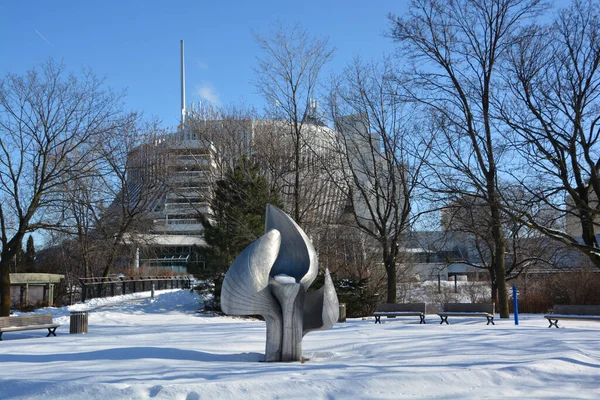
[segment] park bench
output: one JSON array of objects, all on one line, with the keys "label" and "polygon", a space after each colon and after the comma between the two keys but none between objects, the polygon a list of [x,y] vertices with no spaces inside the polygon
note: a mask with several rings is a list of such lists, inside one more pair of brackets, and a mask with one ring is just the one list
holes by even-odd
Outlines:
[{"label": "park bench", "polygon": [[53,323],[51,314],[37,314],[33,315],[0,317],[0,340],[2,340],[2,334],[5,332],[10,332],[40,329],[48,329],[47,337],[51,335],[56,336],[55,331],[61,324]]},{"label": "park bench", "polygon": [[426,303],[410,303],[394,304],[386,303],[377,305],[375,312],[373,314],[375,317],[375,323],[381,323],[380,318],[383,316],[390,317],[413,316],[420,316],[420,324],[425,324]]},{"label": "park bench", "polygon": [[567,319],[571,320],[594,321],[600,321],[600,305],[555,305],[553,308],[553,313],[544,316],[550,322],[549,329],[553,326],[558,327],[558,320],[562,320]]},{"label": "park bench", "polygon": [[449,316],[458,317],[487,317],[487,325],[491,324],[494,325],[494,303],[443,303],[443,311],[437,314],[441,319],[440,325],[444,323],[449,324],[447,320]]}]

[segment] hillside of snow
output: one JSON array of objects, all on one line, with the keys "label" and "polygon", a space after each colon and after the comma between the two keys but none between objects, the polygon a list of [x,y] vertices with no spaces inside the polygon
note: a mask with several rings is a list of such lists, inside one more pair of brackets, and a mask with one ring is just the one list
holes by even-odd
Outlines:
[{"label": "hillside of snow", "polygon": [[[542,315],[520,314],[520,325],[515,326],[513,319],[498,319],[495,326],[487,326],[482,318],[449,318],[450,325],[440,325],[437,315],[427,315],[427,325],[419,325],[417,318],[382,319],[383,324],[374,324],[374,319],[350,319],[327,331],[309,333],[303,340],[304,363],[262,363],[265,343],[265,323],[257,320],[197,314],[203,300],[198,295],[184,290],[158,291],[155,299],[148,299],[148,293],[93,300],[87,303],[61,308],[48,308],[37,312],[51,312],[62,326],[57,331],[57,337],[45,337],[46,331],[36,330],[4,334],[0,347],[0,399],[296,399],[357,399],[446,398],[468,399],[501,398],[571,398],[600,399],[600,322],[561,321],[561,329],[550,328]],[[69,334],[69,311],[89,310],[89,334]]]}]

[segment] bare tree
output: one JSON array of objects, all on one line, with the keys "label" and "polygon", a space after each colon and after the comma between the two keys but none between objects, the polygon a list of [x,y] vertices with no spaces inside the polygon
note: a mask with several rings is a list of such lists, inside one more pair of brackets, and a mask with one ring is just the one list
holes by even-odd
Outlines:
[{"label": "bare tree", "polygon": [[8,74],[0,83],[0,240],[2,244],[0,264],[0,297],[2,301],[0,315],[5,316],[10,313],[10,287],[9,264],[19,248],[26,232],[44,228],[54,228],[61,225],[61,215],[53,212],[54,206],[63,201],[62,189],[64,181],[71,175],[83,176],[91,172],[95,163],[93,151],[89,151],[98,137],[119,128],[120,98],[111,92],[103,89],[103,81],[96,78],[90,71],[84,70],[80,76],[66,73],[63,66],[49,61],[23,75]]},{"label": "bare tree", "polygon": [[303,156],[306,152],[306,124],[314,121],[315,100],[319,75],[323,66],[332,58],[333,50],[326,39],[311,38],[306,31],[297,25],[289,27],[280,24],[267,36],[255,35],[255,39],[262,53],[255,68],[257,88],[267,101],[269,117],[284,121],[278,127],[282,129],[282,133],[291,137],[291,160],[293,179],[289,196],[283,197],[291,197],[292,216],[297,223],[303,223],[302,184]]},{"label": "bare tree", "polygon": [[457,193],[467,194],[482,200],[489,209],[494,245],[491,257],[496,275],[498,290],[498,309],[502,318],[508,318],[508,296],[504,278],[506,245],[503,232],[498,181],[503,152],[501,132],[494,123],[492,109],[494,96],[498,89],[498,71],[502,65],[502,60],[515,40],[513,35],[524,21],[540,12],[542,4],[540,0],[454,0],[450,1],[428,0],[414,0],[407,16],[399,17],[390,14],[391,29],[390,36],[397,43],[400,54],[410,61],[412,68],[408,73],[411,80],[409,100],[417,101],[428,106],[433,118],[432,128],[437,136],[437,149],[434,153],[437,192],[451,196]]},{"label": "bare tree", "polygon": [[102,160],[100,173],[104,197],[109,205],[95,212],[94,229],[105,243],[102,252],[104,265],[102,277],[108,277],[121,248],[125,245],[132,245],[143,236],[135,235],[149,230],[152,221],[147,218],[159,203],[161,197],[165,195],[167,188],[165,183],[167,175],[169,153],[164,151],[164,143],[156,122],[142,123],[133,114],[127,124],[123,125],[119,131],[113,131],[98,147]]},{"label": "bare tree", "polygon": [[[257,124],[253,141],[253,156],[265,173],[269,181],[272,192],[279,193],[285,205],[290,206],[290,199],[298,200],[300,206],[298,214],[307,233],[313,237],[314,243],[318,248],[318,242],[328,228],[326,225],[339,218],[345,204],[345,197],[338,187],[331,172],[338,169],[336,145],[337,141],[337,133],[320,122],[305,123],[303,129],[304,135],[298,171],[292,161],[295,157],[292,136],[279,134],[286,129],[287,122],[268,120]],[[294,186],[297,178],[299,182],[299,187]]]},{"label": "bare tree", "polygon": [[[208,107],[193,110],[187,118],[186,127],[189,131],[187,136],[210,143],[215,169],[211,179],[213,186],[243,160],[251,160],[259,166],[262,174],[267,178],[270,193],[286,198],[288,207],[294,192],[298,194],[300,217],[304,229],[318,241],[327,222],[339,215],[342,201],[341,195],[329,178],[326,166],[335,160],[333,149],[336,139],[336,133],[322,124],[311,114],[311,121],[303,122],[303,132],[304,138],[300,155],[299,171],[295,170],[293,136],[289,134],[290,124],[286,121],[262,118],[255,111],[236,106],[220,108]],[[294,181],[299,176],[300,190],[294,191]],[[197,163],[205,162],[198,158]],[[209,204],[215,199],[208,199]]]},{"label": "bare tree", "polygon": [[515,133],[514,144],[523,158],[523,165],[513,174],[528,191],[529,196],[524,200],[566,216],[566,232],[528,212],[513,212],[514,216],[540,232],[585,254],[596,267],[600,268],[599,244],[597,237],[600,214],[600,98],[600,7],[596,1],[578,0],[559,12],[551,26],[544,27],[534,26],[521,36],[510,52],[510,68],[505,75],[510,94],[501,105],[500,117]]},{"label": "bare tree", "polygon": [[[455,236],[453,243],[460,239],[460,251],[448,262],[465,264],[475,268],[483,269],[488,272],[492,285],[492,296],[497,290],[496,270],[491,262],[494,251],[494,240],[490,213],[488,207],[481,199],[468,196],[463,196],[455,199],[442,213],[442,225],[445,233],[450,237]],[[557,243],[544,237],[507,213],[501,212],[502,230],[505,236],[506,249],[505,258],[505,280],[509,281],[518,277],[528,269],[536,267],[552,267],[558,248]],[[501,191],[505,194],[513,191],[512,199],[517,198],[520,191],[516,188],[505,188]]]},{"label": "bare tree", "polygon": [[339,171],[331,171],[341,183],[338,187],[344,191],[356,226],[365,234],[377,241],[387,276],[387,303],[395,303],[397,292],[397,265],[401,235],[410,228],[412,220],[415,216],[414,199],[421,177],[421,167],[429,152],[428,143],[420,140],[417,125],[410,123],[410,107],[398,99],[399,86],[392,73],[392,68],[389,62],[365,64],[357,58],[345,71],[332,90],[330,107],[339,135]]},{"label": "bare tree", "polygon": [[87,278],[93,275],[93,264],[96,259],[94,256],[94,250],[98,245],[98,237],[94,237],[94,221],[97,220],[97,210],[102,208],[104,198],[98,196],[100,190],[101,180],[97,174],[83,177],[74,176],[67,180],[64,185],[65,205],[64,215],[66,220],[63,228],[69,235],[62,238],[67,241],[73,241],[69,246],[71,250],[78,252],[78,260],[83,268],[83,276]]},{"label": "bare tree", "polygon": [[319,243],[318,253],[319,257],[319,263],[329,269],[333,278],[339,300],[345,304],[348,315],[356,317],[370,315],[381,302],[385,301],[386,291],[386,275],[385,270],[379,267],[381,255],[376,241],[354,226],[339,224],[327,224]]},{"label": "bare tree", "polygon": [[[215,148],[213,160],[216,165],[216,169],[213,178],[222,179],[228,171],[232,169],[241,158],[247,158],[254,152],[253,145],[255,127],[258,117],[256,111],[243,106],[231,105],[223,107],[209,105],[190,109],[186,118],[186,129],[192,133],[190,137],[194,140],[204,140]],[[204,161],[197,158],[196,163],[201,163]],[[189,152],[193,157],[193,151]]]},{"label": "bare tree", "polygon": [[62,294],[58,286],[56,289],[57,304],[61,304],[61,295],[68,305],[74,303],[72,302],[79,300],[78,293],[75,289],[78,284],[78,278],[82,276],[83,270],[83,264],[80,257],[81,253],[75,248],[73,248],[74,241],[70,240],[69,234],[61,230],[52,230],[44,232],[46,248],[40,251],[37,262],[39,271],[62,274],[66,277],[59,286],[63,286],[64,290]]}]

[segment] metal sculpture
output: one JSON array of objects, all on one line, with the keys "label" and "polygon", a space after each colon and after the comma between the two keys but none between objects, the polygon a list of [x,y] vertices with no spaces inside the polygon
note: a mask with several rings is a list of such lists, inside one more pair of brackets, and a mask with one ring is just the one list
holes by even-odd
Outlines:
[{"label": "metal sculpture", "polygon": [[318,262],[314,247],[302,229],[283,211],[271,205],[267,205],[266,213],[265,234],[251,244],[234,260],[224,278],[221,295],[221,308],[228,315],[262,315],[266,322],[266,353],[265,360],[269,362],[302,360],[302,338],[306,333],[317,330],[325,330],[331,328],[339,318],[339,304],[329,271],[325,270],[324,286],[316,291],[306,292],[318,275]]}]

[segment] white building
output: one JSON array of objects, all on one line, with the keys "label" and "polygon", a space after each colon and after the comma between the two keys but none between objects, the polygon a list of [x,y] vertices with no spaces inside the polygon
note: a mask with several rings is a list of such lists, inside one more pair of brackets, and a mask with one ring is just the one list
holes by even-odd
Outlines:
[{"label": "white building", "polygon": [[[215,150],[215,177],[221,177],[242,157],[254,158],[260,165],[272,189],[278,192],[286,210],[291,212],[294,208],[294,191],[296,187],[296,175],[294,134],[290,123],[278,120],[234,119],[208,119],[213,117],[204,111],[188,117],[188,122],[191,132],[211,142]],[[339,185],[343,184],[340,174],[335,172],[337,167],[341,171],[338,150],[337,132],[313,120],[303,122],[301,132],[299,166],[299,182],[300,212],[305,230],[314,222],[334,221],[338,219],[346,203],[343,192]]]},{"label": "white building", "polygon": [[[143,217],[151,222],[150,232],[143,235],[128,236],[126,241],[144,244],[140,254],[133,264],[149,270],[155,270],[167,268],[179,273],[185,271],[185,267],[191,260],[194,247],[207,245],[201,237],[203,227],[200,220],[200,214],[210,218],[211,214],[210,202],[212,194],[216,166],[214,160],[215,151],[210,142],[195,137],[184,128],[180,131],[154,138],[151,142],[139,146],[130,153],[128,159],[128,185],[131,199],[141,196],[148,196],[150,201],[145,202],[146,211]],[[152,186],[152,190],[143,190],[147,185]]]}]

